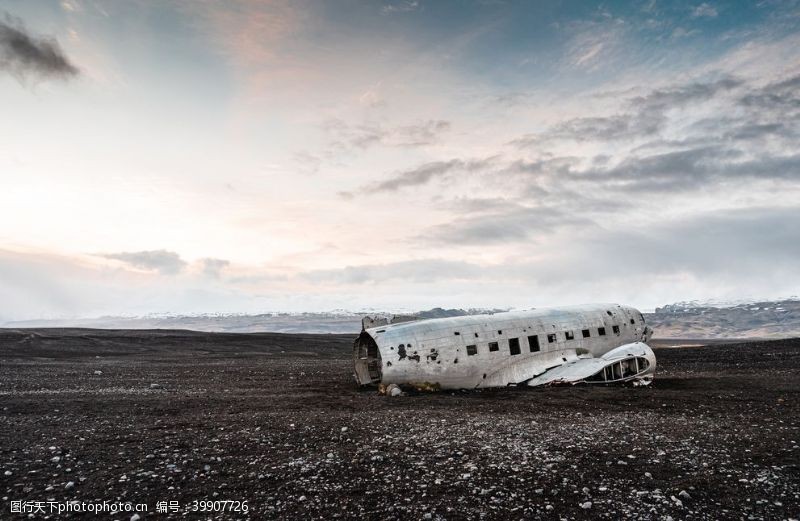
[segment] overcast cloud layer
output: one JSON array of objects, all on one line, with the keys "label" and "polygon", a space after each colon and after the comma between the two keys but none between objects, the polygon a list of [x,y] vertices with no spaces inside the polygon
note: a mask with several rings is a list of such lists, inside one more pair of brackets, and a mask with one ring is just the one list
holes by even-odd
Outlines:
[{"label": "overcast cloud layer", "polygon": [[[444,2],[324,3],[286,2],[189,2],[170,5],[68,1],[12,4],[0,27],[0,93],[8,109],[0,122],[0,183],[0,315],[0,320],[160,312],[246,312],[376,308],[394,310],[448,307],[524,308],[595,301],[619,301],[645,308],[685,299],[773,298],[800,294],[800,6],[795,2],[642,2],[618,3]],[[39,80],[76,77],[76,82],[44,81],[33,91],[17,80],[34,76]]]}]

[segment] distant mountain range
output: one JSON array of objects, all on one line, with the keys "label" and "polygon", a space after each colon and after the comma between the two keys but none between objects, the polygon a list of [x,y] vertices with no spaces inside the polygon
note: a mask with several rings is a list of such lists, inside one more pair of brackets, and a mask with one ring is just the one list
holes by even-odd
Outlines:
[{"label": "distant mountain range", "polygon": [[[693,301],[671,304],[656,308],[653,313],[645,313],[646,320],[654,329],[656,338],[708,339],[715,338],[780,338],[800,336],[800,299],[794,297],[784,300],[751,302],[715,303]],[[214,332],[263,332],[356,334],[361,328],[361,320],[364,315],[376,315],[375,311],[352,312],[343,310],[330,312],[243,314],[153,315],[134,317],[105,317],[82,319],[35,320],[8,322],[0,326],[10,328],[41,327],[79,327],[113,329],[183,329]],[[433,309],[413,313],[420,318],[437,318],[506,311],[501,309]]]},{"label": "distant mountain range", "polygon": [[683,302],[656,308],[653,313],[645,313],[646,320],[654,329],[656,337],[663,338],[783,338],[800,336],[800,300],[794,297],[786,300],[711,304],[696,302]]},{"label": "distant mountain range", "polygon": [[[255,332],[357,334],[361,329],[361,319],[366,315],[383,314],[373,310],[356,312],[340,310],[329,312],[242,314],[214,314],[180,315],[167,314],[127,317],[112,316],[81,319],[48,319],[5,322],[0,327],[13,328],[69,327],[113,329],[183,329],[212,332]],[[499,312],[506,310],[494,309],[446,309],[438,308],[412,313],[419,318],[437,318]]]}]

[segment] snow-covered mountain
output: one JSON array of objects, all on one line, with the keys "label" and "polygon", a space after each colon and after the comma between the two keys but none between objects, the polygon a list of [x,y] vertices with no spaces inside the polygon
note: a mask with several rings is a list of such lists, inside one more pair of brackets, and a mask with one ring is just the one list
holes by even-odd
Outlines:
[{"label": "snow-covered mountain", "polygon": [[656,308],[654,312],[645,314],[647,321],[655,330],[654,337],[665,338],[783,338],[800,336],[800,299],[793,297],[787,299],[774,301],[748,301],[711,303],[694,301],[671,304]]}]

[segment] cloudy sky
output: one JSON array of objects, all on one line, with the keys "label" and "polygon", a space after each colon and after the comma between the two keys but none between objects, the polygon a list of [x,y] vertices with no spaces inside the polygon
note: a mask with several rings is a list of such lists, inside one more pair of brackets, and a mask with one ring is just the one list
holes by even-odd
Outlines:
[{"label": "cloudy sky", "polygon": [[597,301],[618,301],[646,308],[680,300],[800,295],[800,6],[797,2],[671,2],[651,0],[629,2],[395,1],[54,1],[0,0],[0,320],[152,313],[244,312],[352,309],[413,310],[435,306],[524,308]]}]

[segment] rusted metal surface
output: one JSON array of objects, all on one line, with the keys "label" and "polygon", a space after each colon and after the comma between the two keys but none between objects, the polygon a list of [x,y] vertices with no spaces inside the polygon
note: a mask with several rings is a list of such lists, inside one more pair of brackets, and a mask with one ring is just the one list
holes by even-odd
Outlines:
[{"label": "rusted metal surface", "polygon": [[614,304],[597,304],[559,308],[424,320],[402,317],[401,321],[363,319],[364,330],[354,343],[354,374],[359,385],[398,385],[427,390],[498,387],[512,385],[552,385],[556,383],[582,383],[599,384],[622,383],[649,384],[652,380],[656,365],[654,353],[646,343],[652,333],[638,309]]}]

